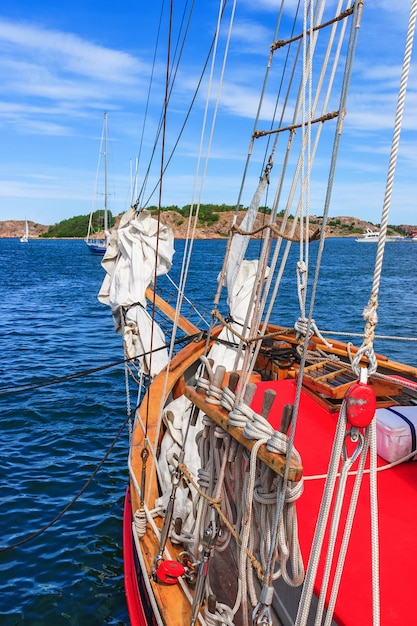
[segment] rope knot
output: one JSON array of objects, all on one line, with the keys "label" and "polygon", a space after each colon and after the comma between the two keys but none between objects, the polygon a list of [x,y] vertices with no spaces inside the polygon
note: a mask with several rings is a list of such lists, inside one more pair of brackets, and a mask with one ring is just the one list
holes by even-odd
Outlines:
[{"label": "rope knot", "polygon": [[241,400],[236,406],[229,414],[229,423],[230,425],[244,428],[248,420],[252,419],[253,410],[246,404]]},{"label": "rope knot", "polygon": [[268,439],[274,434],[274,430],[267,420],[263,417],[253,411],[251,417],[247,421],[244,428],[243,432],[243,436],[248,439]]},{"label": "rope knot", "polygon": [[302,338],[307,336],[307,329],[308,331],[308,336],[309,340],[314,335],[318,337],[324,344],[327,348],[331,348],[332,344],[325,339],[318,328],[316,324],[314,319],[310,319],[310,327],[308,318],[304,317],[299,317],[297,321],[295,322],[294,327],[296,331],[296,337],[299,341]]},{"label": "rope knot", "polygon": [[376,307],[368,304],[364,309],[363,313],[363,317],[367,323],[373,326],[376,326],[378,321],[377,310],[376,312]]},{"label": "rope knot", "polygon": [[[304,337],[308,336],[307,335],[308,325],[309,320],[305,317],[299,317],[297,321],[296,321],[294,325],[294,329],[296,330],[296,334],[297,338]],[[313,334],[313,330],[312,328],[313,320],[311,320],[310,326],[308,334],[309,334],[309,339]]]}]

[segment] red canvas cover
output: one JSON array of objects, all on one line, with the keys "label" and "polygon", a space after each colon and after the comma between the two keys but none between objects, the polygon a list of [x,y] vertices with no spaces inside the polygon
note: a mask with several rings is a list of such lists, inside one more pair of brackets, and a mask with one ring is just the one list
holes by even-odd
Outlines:
[{"label": "red canvas cover", "polygon": [[[417,462],[409,462],[378,474],[380,566],[381,626],[401,626],[415,622],[415,584],[414,565],[417,554],[417,540],[415,530],[417,511]],[[369,476],[365,474],[354,522],[334,617],[337,624],[349,626],[368,626],[372,624],[370,503],[369,486]],[[326,473],[329,460],[338,416],[328,412],[303,390],[301,399],[295,439],[295,446],[301,455],[305,477]],[[300,544],[306,566],[308,559],[324,484],[323,479],[305,481],[304,493],[297,502]],[[286,380],[272,383],[277,392],[270,416],[270,423],[278,430],[283,407],[288,403],[294,403],[296,381]],[[271,387],[271,382],[260,382],[252,404],[255,411],[260,412],[264,390]],[[349,476],[346,497],[350,496],[354,478]],[[319,591],[323,565],[321,564],[315,590]],[[383,466],[386,462],[380,459],[379,464]]]}]

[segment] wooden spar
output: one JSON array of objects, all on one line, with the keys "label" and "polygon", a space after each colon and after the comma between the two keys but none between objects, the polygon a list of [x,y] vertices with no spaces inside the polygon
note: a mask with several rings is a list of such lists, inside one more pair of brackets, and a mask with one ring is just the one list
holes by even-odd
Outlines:
[{"label": "wooden spar", "polygon": [[[163,313],[172,321],[174,321],[176,317],[176,312],[174,308],[170,305],[161,297],[148,287],[146,290],[145,294],[148,300],[152,303]],[[185,318],[181,315],[179,315],[177,321],[178,326],[180,329],[188,334],[194,334],[199,332],[199,329],[191,322]]]}]

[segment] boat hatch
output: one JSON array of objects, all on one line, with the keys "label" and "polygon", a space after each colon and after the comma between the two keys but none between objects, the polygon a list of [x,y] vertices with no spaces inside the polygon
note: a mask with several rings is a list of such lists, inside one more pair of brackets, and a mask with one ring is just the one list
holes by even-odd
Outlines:
[{"label": "boat hatch", "polygon": [[[352,384],[357,381],[357,377],[349,366],[329,360],[325,360],[309,366],[305,368],[303,383],[306,388],[330,400],[342,400],[345,396],[346,392]],[[393,382],[370,377],[369,382],[373,389],[377,398],[377,406],[383,406],[397,403],[390,396],[395,396],[401,393],[402,386]]]}]

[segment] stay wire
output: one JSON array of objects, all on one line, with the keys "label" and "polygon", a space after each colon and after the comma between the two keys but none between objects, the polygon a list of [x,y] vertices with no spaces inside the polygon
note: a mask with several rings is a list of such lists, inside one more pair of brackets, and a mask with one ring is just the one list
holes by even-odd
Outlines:
[{"label": "stay wire", "polygon": [[[60,377],[56,377],[36,383],[30,383],[9,387],[0,387],[0,397],[6,395],[25,392],[48,386],[50,386],[86,376],[115,367],[119,365],[128,363],[144,357],[150,353],[150,351],[148,351],[130,358],[123,359],[93,368],[70,374]],[[179,344],[193,341],[200,337],[203,333],[197,333],[176,339],[174,343]],[[154,352],[169,348],[170,344],[169,343],[152,350]]]},{"label": "stay wire", "polygon": [[[167,45],[166,73],[165,78],[165,93],[163,111],[161,152],[158,203],[157,226],[156,238],[155,257],[154,274],[153,278],[154,286],[152,301],[150,345],[153,346],[154,333],[155,329],[156,301],[156,291],[158,272],[159,245],[161,222],[161,211],[163,192],[163,180],[167,118],[169,98],[169,84],[171,57],[172,31],[173,25],[173,0],[170,3],[169,26]],[[145,423],[144,452],[147,447],[150,394],[147,394],[147,406]],[[149,372],[152,373],[152,364],[153,352],[151,351],[149,359]]]},{"label": "stay wire", "polygon": [[[177,137],[169,156],[166,161],[163,172],[164,175],[175,153],[190,116],[199,92],[210,59],[212,54],[217,35],[217,31],[212,38],[210,47],[205,59],[203,67],[201,71],[199,79],[185,117]],[[148,195],[146,201],[143,201],[143,207],[148,206],[160,182],[158,179],[155,184],[152,190]],[[139,197],[135,206],[139,206]],[[160,130],[159,129],[158,136],[159,137]],[[154,149],[156,149],[156,144]]]},{"label": "stay wire", "polygon": [[[137,160],[137,164],[133,189],[135,189],[137,185],[138,170],[141,157],[142,149],[144,141],[145,130],[147,125],[149,107],[151,94],[155,72],[156,66],[156,59],[160,36],[163,13],[164,2],[162,2],[157,33],[155,44],[150,80],[149,81],[147,97],[145,108],[140,141],[139,146],[139,150]],[[133,194],[132,192],[131,203],[133,203]],[[148,179],[146,175],[145,181]],[[147,174],[149,173],[149,168]]]},{"label": "stay wire", "polygon": [[[140,192],[137,196],[134,206],[137,207],[143,204],[143,207],[147,206],[159,184],[159,180],[156,184],[147,200],[142,202],[145,192],[151,168],[156,152],[163,124],[164,110],[162,110],[151,154],[143,180]],[[182,29],[186,15],[186,6],[184,9],[180,31],[176,45],[176,50],[173,58],[177,57],[178,47],[179,49],[178,58],[176,61],[176,66],[175,71],[170,71],[169,79],[170,85],[168,100],[170,100],[174,86],[184,48],[185,43],[189,28],[194,7],[194,1],[192,1],[184,34],[180,45],[180,40]],[[171,158],[180,137],[178,137],[170,158]],[[155,57],[157,50],[158,44],[157,42],[155,50]],[[180,132],[181,135],[185,125],[185,122]],[[161,18],[162,20],[163,5],[161,11]],[[158,31],[158,41],[159,39],[159,33]],[[194,103],[195,96],[193,100]]]}]

